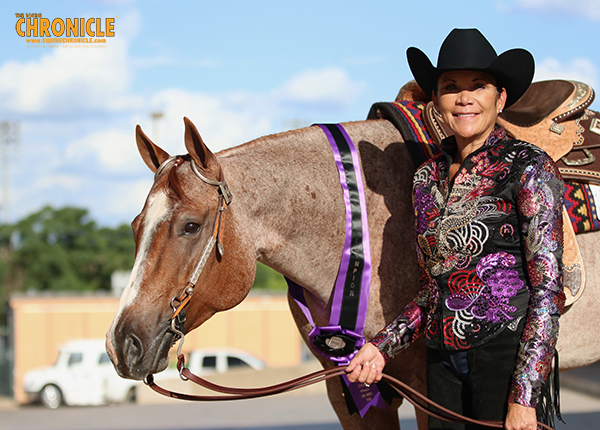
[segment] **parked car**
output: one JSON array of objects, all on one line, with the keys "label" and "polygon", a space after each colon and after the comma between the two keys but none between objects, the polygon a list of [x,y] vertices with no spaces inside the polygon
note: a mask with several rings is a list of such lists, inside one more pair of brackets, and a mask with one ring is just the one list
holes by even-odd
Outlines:
[{"label": "parked car", "polygon": [[[185,354],[186,358],[185,366],[194,374],[201,376],[217,373],[224,373],[231,370],[240,369],[249,369],[260,370],[266,367],[263,362],[246,351],[230,348],[206,348],[193,350],[189,353]],[[173,362],[170,367],[156,376],[154,380],[158,381],[166,379],[179,379],[179,374]]]},{"label": "parked car", "polygon": [[214,348],[210,349],[201,349],[193,350],[186,359],[186,365],[192,373],[199,375],[211,373],[224,373],[230,370],[248,368],[258,370],[265,368],[265,364],[260,360],[249,353],[241,350],[226,348]]},{"label": "parked car", "polygon": [[24,376],[24,388],[30,400],[34,402],[38,401],[48,408],[54,409],[63,404],[70,405],[100,405],[110,403],[121,403],[135,400],[135,389],[142,382],[120,378],[117,374],[106,353],[104,339],[71,341],[61,348],[57,359],[53,366],[37,369],[27,372]]}]

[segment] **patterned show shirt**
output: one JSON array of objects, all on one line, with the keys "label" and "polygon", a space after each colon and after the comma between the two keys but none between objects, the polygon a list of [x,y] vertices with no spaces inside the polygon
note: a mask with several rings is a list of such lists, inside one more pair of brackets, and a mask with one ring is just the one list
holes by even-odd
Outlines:
[{"label": "patterned show shirt", "polygon": [[421,272],[421,291],[398,318],[378,334],[372,341],[388,361],[424,331],[427,347],[456,351],[477,347],[493,339],[503,330],[516,330],[521,319],[526,318],[509,400],[532,408],[536,405],[550,368],[558,331],[558,321],[565,299],[562,287],[562,256],[563,242],[562,213],[564,184],[556,166],[544,151],[528,143],[507,138],[504,129],[497,128],[482,147],[470,154],[463,162],[453,180],[449,181],[449,168],[457,146],[453,136],[442,142],[442,152],[417,170],[414,179],[413,193],[416,221],[418,259]]}]

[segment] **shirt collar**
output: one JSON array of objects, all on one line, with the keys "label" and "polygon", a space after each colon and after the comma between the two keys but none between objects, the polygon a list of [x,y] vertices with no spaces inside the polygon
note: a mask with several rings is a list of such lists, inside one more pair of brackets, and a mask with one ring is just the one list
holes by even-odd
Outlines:
[{"label": "shirt collar", "polygon": [[[502,127],[496,124],[494,130],[491,132],[483,146],[484,147],[488,146],[492,146],[499,142],[507,138],[507,134],[506,130]],[[453,158],[457,150],[457,146],[455,136],[453,135],[443,139],[440,145],[441,150]]]}]

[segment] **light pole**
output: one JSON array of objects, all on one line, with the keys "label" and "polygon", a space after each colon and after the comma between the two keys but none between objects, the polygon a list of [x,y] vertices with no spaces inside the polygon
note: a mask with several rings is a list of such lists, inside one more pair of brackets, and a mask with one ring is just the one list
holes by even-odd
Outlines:
[{"label": "light pole", "polygon": [[152,132],[153,136],[152,137],[154,141],[157,145],[160,141],[159,134],[159,121],[164,115],[164,113],[160,111],[155,111],[150,114],[152,121]]},{"label": "light pole", "polygon": [[0,121],[0,145],[1,159],[2,181],[2,200],[1,204],[2,220],[3,223],[8,223],[10,215],[9,208],[9,196],[10,192],[9,181],[9,169],[10,165],[9,158],[9,145],[18,145],[20,141],[20,122],[16,120],[14,121]]}]

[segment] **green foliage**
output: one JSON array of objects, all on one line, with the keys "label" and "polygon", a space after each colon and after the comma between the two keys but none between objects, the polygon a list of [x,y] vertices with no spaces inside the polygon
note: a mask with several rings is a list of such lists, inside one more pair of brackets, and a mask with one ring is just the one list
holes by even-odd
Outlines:
[{"label": "green foliage", "polygon": [[264,265],[260,263],[257,263],[257,268],[255,280],[253,287],[253,289],[267,290],[278,291],[287,291],[287,284],[283,276],[269,267]]},{"label": "green foliage", "polygon": [[128,270],[133,266],[135,247],[132,231],[129,226],[123,225],[115,229],[98,227],[94,221],[90,220],[87,209],[68,207],[60,209],[46,207],[39,211],[14,224],[0,226],[0,275],[3,299],[12,291],[77,291],[110,290],[111,274],[116,270]]}]

